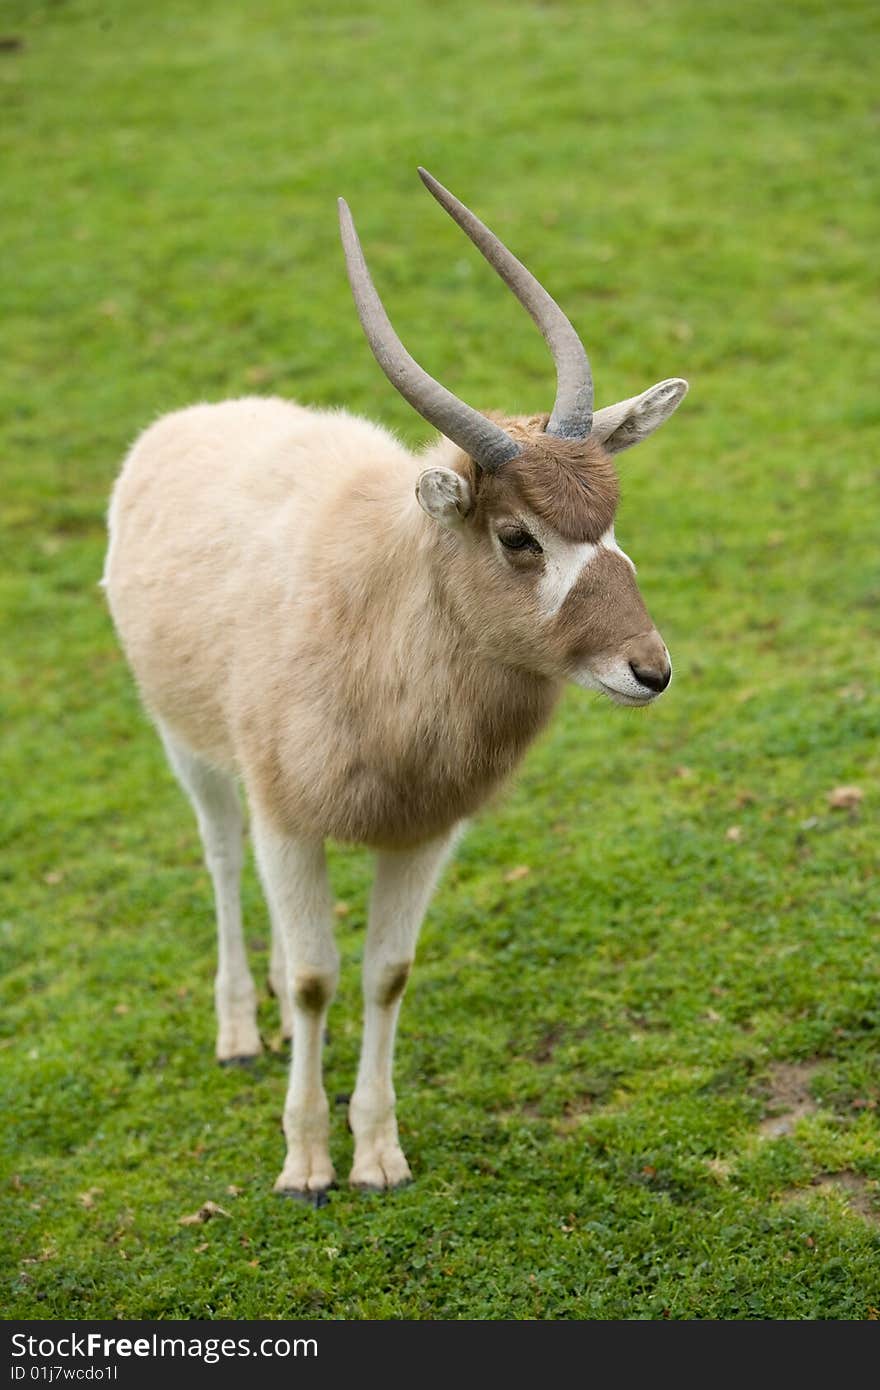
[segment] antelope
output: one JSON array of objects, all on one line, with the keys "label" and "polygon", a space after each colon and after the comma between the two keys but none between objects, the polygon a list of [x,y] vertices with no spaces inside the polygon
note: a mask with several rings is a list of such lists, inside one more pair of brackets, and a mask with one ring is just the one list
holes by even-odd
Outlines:
[{"label": "antelope", "polygon": [[423,915],[462,825],[510,773],[551,714],[568,680],[631,708],[652,703],[671,681],[669,654],[642,601],[632,562],[614,540],[618,482],[612,456],[640,442],[667,419],[689,388],[676,377],[594,413],[590,361],[572,325],[545,289],[478,218],[424,169],[421,180],[504,281],[540,328],[555,362],[558,388],[551,413],[514,417],[475,411],[423,370],[401,345],[372,282],[348,206],[339,199],[342,242],[354,300],[369,346],[391,384],[440,435],[413,453],[382,427],[341,410],[310,409],[276,398],[246,398],[193,406],[162,417],[135,440],[112,492],[104,585],[116,630],[173,770],[194,805],[217,908],[216,1055],[221,1063],[241,1062],[260,1054],[255,988],[246,957],[240,909],[244,788],[258,869],[272,920],[269,980],[293,1051],[283,1115],[287,1154],[274,1190],[320,1206],[335,1180],[329,1149],[329,1108],[321,1077],[325,1020],[340,974],[324,851],[326,839],[368,846],[377,858],[363,961],[363,1042],[348,1114],[355,1145],[349,1183],[366,1190],[393,1189],[412,1177],[399,1140],[392,1070],[396,1026]]}]

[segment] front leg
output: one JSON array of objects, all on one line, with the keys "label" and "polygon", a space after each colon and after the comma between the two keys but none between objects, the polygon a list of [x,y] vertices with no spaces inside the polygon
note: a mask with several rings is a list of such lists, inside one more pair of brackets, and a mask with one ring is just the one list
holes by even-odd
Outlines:
[{"label": "front leg", "polygon": [[292,1058],[283,1122],[287,1146],[285,1164],[275,1184],[275,1191],[301,1196],[326,1190],[335,1180],[329,1153],[329,1108],[322,1080],[322,1047],[327,1010],[335,992],[339,970],[338,954],[333,938],[333,916],[323,842],[294,840],[280,834],[266,819],[254,813],[253,835],[258,865],[271,912],[273,931],[284,945],[278,963],[283,959],[292,1024]]},{"label": "front leg", "polygon": [[355,1154],[349,1182],[368,1191],[400,1186],[411,1178],[410,1169],[399,1143],[392,1075],[394,1041],[400,1006],[413,960],[419,929],[437,878],[455,839],[452,834],[412,850],[379,853],[372,897],[363,967],[364,1031],[356,1086],[349,1106],[349,1120],[355,1140]]}]

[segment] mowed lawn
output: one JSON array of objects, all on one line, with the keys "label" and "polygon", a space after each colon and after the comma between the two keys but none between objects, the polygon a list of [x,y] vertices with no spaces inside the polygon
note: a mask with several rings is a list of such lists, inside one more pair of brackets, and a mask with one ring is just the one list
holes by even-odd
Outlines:
[{"label": "mowed lawn", "polygon": [[[2,618],[2,1286],[7,1318],[877,1318],[880,1307],[880,664],[877,8],[868,0],[487,2],[154,0],[148,5],[6,0],[0,36],[3,285],[0,390]],[[268,922],[251,865],[243,889],[268,1053],[248,1072],[213,1063],[213,913],[195,825],[139,704],[99,592],[107,495],[128,442],[158,414],[194,400],[265,391],[366,412],[418,443],[429,433],[379,373],[350,302],[336,227],[336,195],[350,199],[377,281],[409,347],[462,397],[486,408],[549,410],[554,376],[541,336],[417,181],[421,162],[475,207],[560,299],[590,349],[600,405],[677,374],[691,379],[690,397],[657,437],[620,459],[624,495],[617,531],[676,664],[673,687],[655,709],[624,711],[574,688],[509,790],[472,823],[430,909],[401,1022],[396,1073],[402,1135],[416,1182],[385,1198],[340,1191],[318,1212],[274,1197],[286,1066],[266,988]],[[332,864],[344,965],[325,1061],[331,1102],[354,1084],[369,856],[334,846]],[[334,1104],[332,1147],[341,1176],[352,1159],[343,1104]],[[179,1223],[209,1200],[225,1211],[206,1224]]]}]

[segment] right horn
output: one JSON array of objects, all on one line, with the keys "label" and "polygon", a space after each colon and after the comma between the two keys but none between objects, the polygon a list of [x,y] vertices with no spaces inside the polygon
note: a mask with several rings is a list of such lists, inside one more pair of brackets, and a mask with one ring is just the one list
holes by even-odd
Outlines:
[{"label": "right horn", "polygon": [[467,235],[508,286],[539,327],[553,356],[557,372],[557,395],[546,433],[568,439],[583,439],[589,435],[592,427],[593,399],[592,373],[586,352],[571,323],[553,299],[535,278],[476,216],[423,168],[419,167],[420,177],[430,192]]}]

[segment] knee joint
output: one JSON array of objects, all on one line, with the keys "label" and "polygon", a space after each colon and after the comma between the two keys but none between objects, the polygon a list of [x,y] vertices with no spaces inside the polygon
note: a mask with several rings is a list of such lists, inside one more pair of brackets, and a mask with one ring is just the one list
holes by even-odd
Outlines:
[{"label": "knee joint", "polygon": [[315,971],[302,971],[295,975],[293,985],[293,996],[295,1005],[303,1011],[314,1014],[321,1013],[330,1002],[333,992],[333,983],[329,975]]},{"label": "knee joint", "polygon": [[412,965],[412,961],[403,961],[386,966],[380,973],[376,985],[375,997],[380,1006],[388,1008],[398,1000],[406,988]]}]

